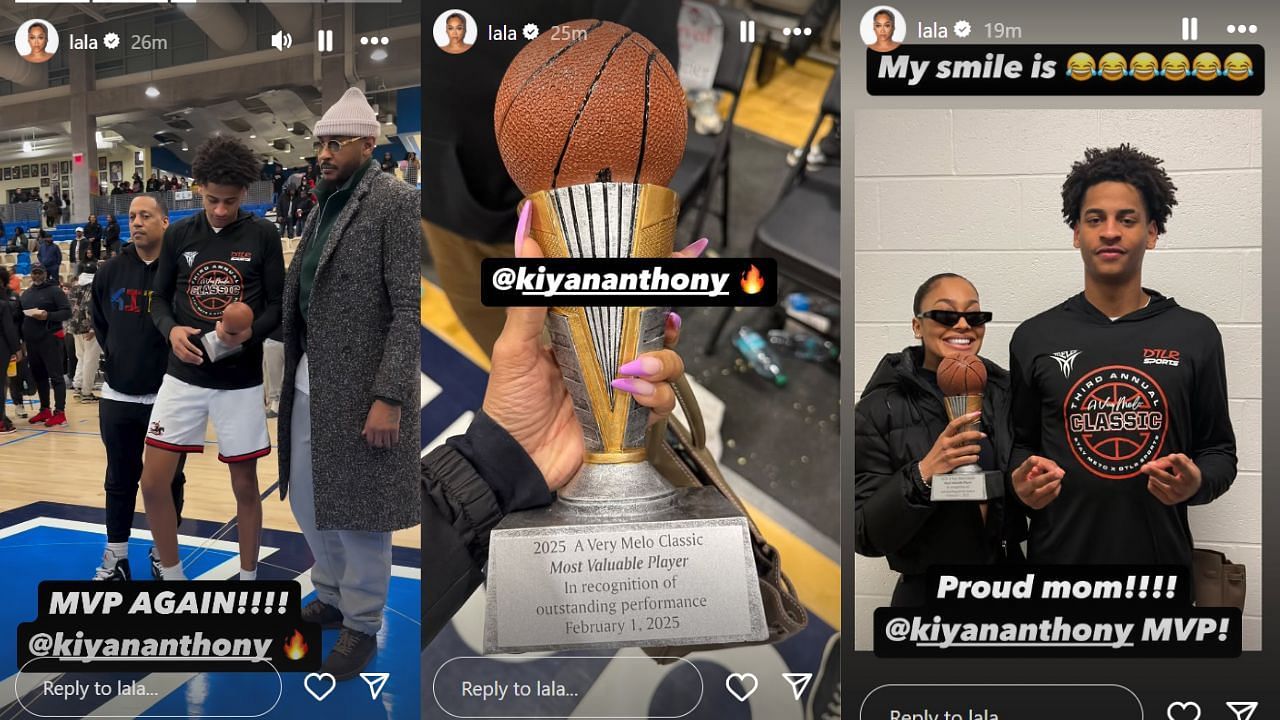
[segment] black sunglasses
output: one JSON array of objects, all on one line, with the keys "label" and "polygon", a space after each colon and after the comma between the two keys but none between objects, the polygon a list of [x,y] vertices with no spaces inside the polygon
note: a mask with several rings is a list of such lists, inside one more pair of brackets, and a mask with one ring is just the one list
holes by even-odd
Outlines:
[{"label": "black sunglasses", "polygon": [[928,318],[948,327],[954,327],[959,321],[962,316],[970,327],[978,327],[992,320],[993,314],[988,311],[976,311],[962,312],[950,310],[935,310],[924,311],[915,317],[920,318]]}]

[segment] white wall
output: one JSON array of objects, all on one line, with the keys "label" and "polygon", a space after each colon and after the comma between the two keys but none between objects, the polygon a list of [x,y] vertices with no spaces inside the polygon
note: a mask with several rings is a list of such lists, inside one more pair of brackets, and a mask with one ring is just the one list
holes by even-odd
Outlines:
[{"label": "white wall", "polygon": [[[1222,334],[1225,348],[1231,416],[1236,435],[1240,471],[1230,491],[1210,505],[1190,508],[1190,520],[1197,546],[1222,550],[1232,561],[1248,565],[1248,595],[1243,628],[1245,649],[1260,649],[1262,601],[1261,522],[1261,320],[1261,111],[1244,110],[919,110],[862,111],[855,113],[855,292],[854,393],[860,393],[881,357],[913,343],[909,311],[916,286],[934,272],[955,271],[971,279],[998,320],[989,325],[981,354],[1007,368],[1009,338],[1019,322],[1082,290],[1083,268],[1068,226],[1062,222],[1060,188],[1072,162],[1082,159],[1085,147],[1109,147],[1125,142],[1164,160],[1179,201],[1155,250],[1146,254],[1143,283],[1214,319]],[[888,603],[896,577],[882,558],[855,557],[855,647],[872,649],[872,609]]]}]

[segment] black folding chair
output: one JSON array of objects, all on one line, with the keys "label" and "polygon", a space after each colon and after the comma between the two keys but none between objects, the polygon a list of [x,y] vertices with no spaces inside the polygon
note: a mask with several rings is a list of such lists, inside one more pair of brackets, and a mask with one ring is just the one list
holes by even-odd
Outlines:
[{"label": "black folding chair", "polygon": [[[840,246],[840,170],[838,158],[831,158],[829,163],[810,170],[803,156],[790,171],[777,201],[757,226],[749,256],[772,257],[777,261],[779,275],[840,302],[839,250]],[[819,114],[802,148],[807,152],[825,118],[829,116],[838,119],[840,114],[840,75],[837,69],[824,96]],[[734,310],[726,307],[703,353],[712,354]]]},{"label": "black folding chair", "polygon": [[728,244],[729,158],[733,122],[739,102],[753,46],[739,41],[740,22],[748,18],[741,11],[727,7],[715,7],[723,24],[723,46],[712,88],[732,94],[732,99],[722,131],[713,137],[695,133],[692,118],[689,124],[684,157],[669,185],[679,195],[682,215],[697,203],[692,237],[697,240],[701,235],[717,185],[722,185],[722,195],[719,212],[721,235],[720,248]]}]

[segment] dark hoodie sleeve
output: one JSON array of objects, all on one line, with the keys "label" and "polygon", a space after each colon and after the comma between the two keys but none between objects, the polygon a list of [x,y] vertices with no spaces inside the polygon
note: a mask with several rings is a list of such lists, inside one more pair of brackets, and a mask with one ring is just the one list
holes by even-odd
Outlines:
[{"label": "dark hoodie sleeve", "polygon": [[[1011,385],[1010,412],[1013,435],[1013,447],[1009,468],[1010,473],[1021,465],[1029,457],[1040,452],[1041,430],[1041,422],[1038,398],[1031,384],[1031,377],[1022,364],[1028,360],[1021,327],[1014,332],[1010,345],[1010,379]],[[1018,501],[1017,495],[1013,493],[1013,500]]]},{"label": "dark hoodie sleeve", "polygon": [[1201,471],[1201,488],[1187,503],[1194,505],[1209,503],[1228,490],[1236,477],[1237,467],[1236,443],[1233,428],[1230,420],[1224,354],[1220,332],[1211,322],[1203,334],[1206,344],[1204,361],[1196,364],[1192,446],[1188,454]]},{"label": "dark hoodie sleeve", "polygon": [[164,234],[155,277],[152,285],[151,316],[155,325],[168,344],[170,333],[177,323],[171,305],[177,282],[177,274],[176,251],[174,247],[176,240],[174,226],[170,225]]},{"label": "dark hoodie sleeve", "polygon": [[265,257],[263,269],[263,291],[265,304],[263,312],[253,319],[252,334],[250,342],[263,343],[281,323],[285,271],[279,231],[268,223],[263,222],[264,231]]},{"label": "dark hoodie sleeve", "polygon": [[[879,556],[898,551],[911,540],[933,513],[936,507],[929,501],[918,468],[919,459],[908,459],[905,463],[893,457],[884,431],[879,428],[866,410],[866,398],[855,407],[855,552],[867,556]],[[877,402],[875,395],[868,401]]]},{"label": "dark hoodie sleeve", "polygon": [[109,266],[103,266],[95,275],[92,285],[92,301],[90,305],[92,323],[96,342],[100,345],[103,355],[107,355],[107,336],[109,325],[106,314],[106,305],[109,301],[107,294]]}]

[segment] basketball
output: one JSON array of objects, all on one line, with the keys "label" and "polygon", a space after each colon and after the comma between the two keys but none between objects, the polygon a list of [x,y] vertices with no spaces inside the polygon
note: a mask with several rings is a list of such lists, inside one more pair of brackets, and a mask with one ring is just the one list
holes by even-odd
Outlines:
[{"label": "basketball", "polygon": [[987,381],[987,371],[980,358],[975,355],[956,354],[943,357],[939,364],[937,372],[938,383],[943,395],[949,397],[967,395],[978,395],[982,393]]},{"label": "basketball", "polygon": [[498,147],[510,176],[527,196],[548,189],[595,182],[624,182],[666,186],[683,157],[687,128],[685,95],[677,74],[666,57],[648,39],[623,26],[600,20],[579,20],[550,28],[522,49],[507,69],[496,97],[494,121]]},{"label": "basketball", "polygon": [[253,311],[246,303],[236,302],[228,305],[223,311],[222,320],[224,330],[230,334],[238,334],[251,326],[254,318]]}]

